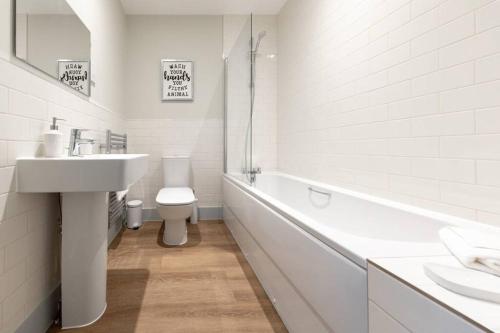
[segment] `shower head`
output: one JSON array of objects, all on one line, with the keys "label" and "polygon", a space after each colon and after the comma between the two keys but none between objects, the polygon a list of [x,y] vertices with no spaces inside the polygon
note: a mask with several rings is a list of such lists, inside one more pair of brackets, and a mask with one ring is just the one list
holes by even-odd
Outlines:
[{"label": "shower head", "polygon": [[257,39],[255,47],[253,52],[256,53],[257,53],[261,42],[263,38],[267,35],[267,31],[263,30],[264,31],[260,31],[257,37]]}]

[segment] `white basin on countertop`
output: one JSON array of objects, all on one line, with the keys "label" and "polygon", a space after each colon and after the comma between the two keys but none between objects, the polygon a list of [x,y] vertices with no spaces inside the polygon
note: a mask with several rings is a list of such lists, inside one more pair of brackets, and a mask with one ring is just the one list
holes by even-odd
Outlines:
[{"label": "white basin on countertop", "polygon": [[17,159],[17,191],[29,193],[70,192],[103,192],[124,190],[141,178],[147,172],[148,154],[96,154],[83,156],[52,158],[38,157]]}]

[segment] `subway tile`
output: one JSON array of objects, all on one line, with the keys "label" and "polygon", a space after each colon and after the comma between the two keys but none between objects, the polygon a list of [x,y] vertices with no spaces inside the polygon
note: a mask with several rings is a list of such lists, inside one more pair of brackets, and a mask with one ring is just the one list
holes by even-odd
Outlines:
[{"label": "subway tile", "polygon": [[416,177],[424,178],[439,179],[438,167],[439,165],[439,158],[411,158],[411,170],[412,170],[411,174]]},{"label": "subway tile", "polygon": [[421,199],[423,198],[417,198],[413,200],[413,205],[415,205],[427,209],[438,212],[462,218],[472,220],[476,220],[476,212],[474,209],[453,205],[447,204],[440,201]]},{"label": "subway tile", "polygon": [[476,175],[475,160],[455,159],[431,158],[412,158],[412,175],[416,177],[427,178],[445,181],[454,182],[475,184]]},{"label": "subway tile", "polygon": [[0,248],[15,241],[19,239],[25,235],[27,231],[27,222],[26,215],[22,215],[4,220],[0,223]]},{"label": "subway tile", "polygon": [[500,15],[497,14],[500,13],[500,1],[496,0],[490,4],[476,10],[476,28],[478,32],[480,32],[500,25]]},{"label": "subway tile", "polygon": [[411,175],[411,158],[407,157],[401,157],[391,156],[393,157],[388,157],[388,163],[389,165],[386,171],[390,174],[403,175]]},{"label": "subway tile", "polygon": [[354,174],[355,182],[359,185],[378,189],[387,190],[389,186],[388,175],[374,172],[369,172],[355,171]]},{"label": "subway tile", "polygon": [[23,284],[13,292],[13,293],[6,297],[5,301],[4,301],[7,306],[3,306],[3,315],[4,321],[8,322],[17,316],[19,312],[22,312],[25,317],[26,313],[25,307],[27,298],[27,285]]},{"label": "subway tile", "polygon": [[427,52],[436,50],[450,44],[461,40],[467,37],[474,35],[475,31],[475,25],[474,14],[469,14],[452,21],[436,29],[427,32],[416,38],[411,41],[411,46],[412,56],[416,56]]},{"label": "subway tile", "polygon": [[[20,194],[15,192],[13,187],[14,167],[18,156],[42,156],[41,134],[48,129],[48,121],[51,116],[66,118],[68,122],[61,126],[66,135],[71,127],[81,127],[90,128],[101,141],[104,137],[103,131],[107,128],[112,128],[116,131],[123,132],[125,127],[121,114],[94,105],[30,73],[24,69],[5,61],[0,60],[0,249],[0,332],[14,332],[25,318],[46,295],[46,292],[57,284],[58,276],[54,277],[53,285],[38,282],[42,279],[34,279],[40,276],[54,276],[51,265],[45,264],[57,258],[57,243],[49,233],[57,208],[52,196],[41,194]],[[216,122],[209,119],[203,121],[206,127],[215,127]],[[212,133],[207,133],[208,141],[213,142]],[[27,215],[31,216],[29,233]],[[195,126],[186,127],[186,132]],[[222,129],[220,119],[218,128]]]},{"label": "subway tile", "polygon": [[30,125],[28,119],[22,118],[8,114],[0,114],[0,140],[28,140],[30,133]]},{"label": "subway tile", "polygon": [[500,134],[496,134],[494,135],[479,135],[457,136],[441,137],[440,142],[441,154],[443,157],[456,158],[485,159],[491,159],[496,160],[500,159],[500,145],[491,143],[500,142]]},{"label": "subway tile", "polygon": [[6,87],[2,86],[0,86],[0,113],[8,113],[8,90]]},{"label": "subway tile", "polygon": [[476,130],[478,134],[489,134],[500,133],[500,107],[495,108],[477,110],[475,118],[476,118]]},{"label": "subway tile", "polygon": [[399,176],[394,175],[390,177],[390,189],[395,192],[423,198],[433,200],[439,200],[439,184],[437,181],[433,180],[418,178],[415,177]]},{"label": "subway tile", "polygon": [[391,67],[398,64],[402,63],[410,58],[410,43],[406,43],[391,49],[367,61],[367,74],[371,74]]},{"label": "subway tile", "polygon": [[369,30],[369,35],[371,40],[375,40],[381,37],[391,31],[410,21],[410,5],[406,5],[387,16],[379,22],[372,26]]},{"label": "subway tile", "polygon": [[465,184],[445,182],[441,182],[441,200],[447,203],[480,210],[489,211],[495,213],[500,213],[500,206],[497,204],[500,200],[500,187],[495,187],[485,186]]},{"label": "subway tile", "polygon": [[25,117],[38,119],[41,120],[47,120],[47,111],[48,109],[47,102],[36,97],[31,96],[20,92],[15,90],[9,90],[9,113]]},{"label": "subway tile", "polygon": [[477,211],[477,221],[498,227],[500,227],[500,213],[494,213],[482,211]]},{"label": "subway tile", "polygon": [[465,112],[460,112],[422,117],[412,119],[412,136],[431,136],[454,135],[474,134],[475,130],[474,115],[474,111],[469,111]]},{"label": "subway tile", "polygon": [[439,48],[439,29],[434,29],[423,34],[411,40],[410,44],[411,50],[411,54],[413,57],[417,56],[433,51],[437,51]]},{"label": "subway tile", "polygon": [[0,141],[0,167],[4,167],[8,165],[8,143],[5,141]]},{"label": "subway tile", "polygon": [[394,156],[401,156],[424,157],[435,157],[439,156],[439,138],[431,137],[424,137],[422,138],[408,138],[392,139],[388,140],[388,145],[389,155]]},{"label": "subway tile", "polygon": [[455,42],[470,36],[475,33],[475,18],[473,13],[465,15],[442,26],[438,29],[438,33],[439,47]]},{"label": "subway tile", "polygon": [[47,131],[48,126],[49,126],[47,122],[40,121],[38,120],[30,119],[29,122],[29,135],[28,140],[31,141],[43,141],[43,133]]},{"label": "subway tile", "polygon": [[440,93],[441,112],[450,112],[480,108],[488,108],[498,106],[500,106],[500,94],[497,93],[500,91],[500,81],[494,81],[492,82],[456,89]]},{"label": "subway tile", "polygon": [[26,235],[16,240],[9,244],[5,248],[5,261],[6,269],[9,269],[18,264],[25,261],[28,255],[30,245],[29,241],[29,237],[30,236]]},{"label": "subway tile", "polygon": [[424,95],[466,86],[470,85],[474,83],[474,62],[471,62],[456,66],[432,73],[412,80],[412,91],[414,96]]},{"label": "subway tile", "polygon": [[461,16],[464,15],[493,1],[494,0],[448,0],[442,4],[438,7],[439,15],[439,23],[444,24]]},{"label": "subway tile", "polygon": [[500,52],[500,43],[497,42],[500,38],[500,28],[495,28],[481,33],[465,39],[443,48],[439,52],[439,62],[441,68],[449,67],[461,63],[469,61]]},{"label": "subway tile", "polygon": [[422,15],[415,18],[411,21],[405,25],[389,33],[388,36],[389,47],[393,47],[409,41],[414,38],[424,33],[437,27],[438,25],[438,12],[437,8],[427,12]]},{"label": "subway tile", "polygon": [[15,168],[13,167],[0,167],[0,194],[4,194],[15,190]]},{"label": "subway tile", "polygon": [[496,186],[500,187],[500,161],[477,160],[477,183],[481,185]]},{"label": "subway tile", "polygon": [[417,57],[412,59],[400,65],[398,65],[389,69],[387,74],[388,76],[388,82],[391,83],[397,82],[413,78],[437,70],[438,66],[438,56],[437,52],[436,52]]},{"label": "subway tile", "polygon": [[439,179],[444,181],[466,183],[475,183],[476,179],[476,168],[474,160],[450,159],[440,159],[438,165]]},{"label": "subway tile", "polygon": [[413,98],[394,103],[388,105],[389,118],[393,119],[406,118],[434,114],[439,112],[439,95],[435,94],[426,95]]},{"label": "subway tile", "polygon": [[43,156],[43,144],[40,142],[36,142],[10,141],[7,146],[8,158],[8,165],[16,165],[16,159],[22,157],[38,157]]},{"label": "subway tile", "polygon": [[4,219],[9,219],[17,216],[30,210],[34,208],[40,204],[40,199],[47,195],[43,194],[23,194],[15,192],[9,192],[9,193],[0,195],[0,221]]},{"label": "subway tile", "polygon": [[26,264],[23,262],[8,270],[2,275],[0,277],[0,302],[10,295],[19,287],[26,281]]},{"label": "subway tile", "polygon": [[446,0],[414,0],[412,1],[411,2],[411,13],[412,17],[416,17],[421,15],[426,12],[437,7],[439,5],[445,1]]},{"label": "subway tile", "polygon": [[486,82],[487,81],[500,80],[500,53],[489,57],[487,57],[476,60],[476,65],[475,69],[476,81],[478,83]]},{"label": "subway tile", "polygon": [[[324,58],[312,67],[315,71],[322,71],[322,77],[328,81],[323,93],[338,88],[335,102],[327,103],[312,89],[299,96],[300,87],[306,84],[310,86],[316,81],[312,75],[302,76],[295,72],[279,73],[280,85],[278,135],[278,163],[282,170],[312,178],[322,179],[383,196],[388,195],[383,180],[387,175],[393,175],[390,193],[399,200],[469,219],[483,218],[484,212],[495,215],[488,206],[488,189],[498,187],[496,179],[492,179],[500,153],[495,142],[500,142],[500,93],[500,77],[497,67],[500,50],[500,16],[495,9],[500,1],[484,0],[420,0],[401,3],[390,11],[380,8],[369,16],[359,15],[356,27],[351,28],[347,23],[335,30],[325,29],[315,35],[304,32],[302,44],[298,45],[295,39],[286,36],[279,41],[287,47],[280,47],[280,70],[298,64],[305,65],[327,49],[332,55],[342,39],[356,31],[359,35],[345,46],[350,52],[338,57]],[[452,196],[449,185],[471,192],[479,198],[475,201]],[[316,46],[330,40],[337,42],[336,46],[317,49],[305,45]],[[293,21],[298,30],[307,30],[299,21]],[[374,174],[381,174],[380,183],[373,182]],[[366,32],[357,31],[361,27],[368,27]],[[324,154],[332,154],[326,163]],[[406,120],[399,124],[389,120]],[[346,14],[337,13],[339,20]],[[323,71],[327,58],[329,63]],[[445,193],[441,199],[442,187]]]},{"label": "subway tile", "polygon": [[[341,126],[374,122],[387,120],[387,104],[379,106],[351,111],[350,112],[338,113],[333,114],[329,119],[329,120],[333,126]],[[265,134],[266,140],[269,140],[269,136]]]}]

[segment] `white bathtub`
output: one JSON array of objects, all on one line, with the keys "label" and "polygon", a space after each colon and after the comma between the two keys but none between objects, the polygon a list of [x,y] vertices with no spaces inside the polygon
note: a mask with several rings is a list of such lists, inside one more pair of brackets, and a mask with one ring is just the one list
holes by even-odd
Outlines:
[{"label": "white bathtub", "polygon": [[286,325],[291,332],[309,332],[368,333],[367,258],[449,255],[439,240],[437,231],[446,224],[467,225],[471,222],[335,187],[279,173],[258,175],[255,186],[249,186],[233,175],[224,175],[224,219]]}]

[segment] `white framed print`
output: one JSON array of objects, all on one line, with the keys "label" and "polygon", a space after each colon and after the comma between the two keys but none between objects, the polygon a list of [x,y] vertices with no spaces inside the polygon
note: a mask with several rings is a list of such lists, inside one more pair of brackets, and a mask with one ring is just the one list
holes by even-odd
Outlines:
[{"label": "white framed print", "polygon": [[63,83],[69,86],[75,90],[80,92],[88,96],[90,95],[90,61],[79,61],[62,59],[57,61],[58,63],[58,79]]},{"label": "white framed print", "polygon": [[162,83],[162,101],[193,101],[193,62],[187,60],[161,59]]}]

